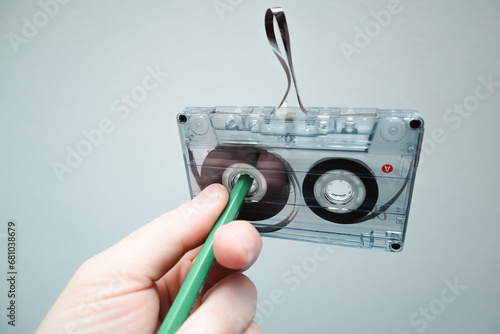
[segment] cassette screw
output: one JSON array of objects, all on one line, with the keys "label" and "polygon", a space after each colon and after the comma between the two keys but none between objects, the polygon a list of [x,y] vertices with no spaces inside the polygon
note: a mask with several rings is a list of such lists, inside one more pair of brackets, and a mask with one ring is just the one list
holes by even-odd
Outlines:
[{"label": "cassette screw", "polygon": [[345,123],[344,128],[346,133],[351,133],[355,132],[356,128],[356,124],[352,118],[349,118]]},{"label": "cassette screw", "polygon": [[283,138],[286,143],[290,143],[289,144],[294,142],[295,137],[291,135],[285,135]]},{"label": "cassette screw", "polygon": [[422,123],[422,121],[418,119],[414,119],[412,120],[411,120],[409,124],[412,129],[419,129],[421,127]]},{"label": "cassette screw", "polygon": [[253,121],[252,122],[250,126],[251,132],[259,132],[259,125],[257,121],[255,120]]},{"label": "cassette screw", "polygon": [[328,122],[324,120],[322,120],[321,122],[320,120],[319,128],[319,132],[323,134],[326,134],[328,131]]},{"label": "cassette screw", "polygon": [[391,249],[391,251],[398,252],[402,250],[401,247],[402,247],[400,243],[395,242],[390,245]]},{"label": "cassette screw", "polygon": [[232,129],[236,126],[236,122],[234,118],[234,117],[231,116],[226,119],[226,128],[231,129]]}]

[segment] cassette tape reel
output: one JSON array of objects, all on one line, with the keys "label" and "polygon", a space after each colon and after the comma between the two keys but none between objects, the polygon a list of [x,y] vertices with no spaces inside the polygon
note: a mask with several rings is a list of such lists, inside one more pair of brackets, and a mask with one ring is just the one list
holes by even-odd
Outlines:
[{"label": "cassette tape reel", "polygon": [[424,129],[423,120],[418,112],[409,110],[354,109],[330,108],[309,108],[307,115],[298,108],[250,107],[218,107],[214,108],[187,108],[177,116],[186,170],[192,197],[212,183],[221,183],[230,191],[241,174],[249,174],[255,179],[238,217],[250,221],[264,236],[325,243],[396,252],[403,248],[412,192]]}]

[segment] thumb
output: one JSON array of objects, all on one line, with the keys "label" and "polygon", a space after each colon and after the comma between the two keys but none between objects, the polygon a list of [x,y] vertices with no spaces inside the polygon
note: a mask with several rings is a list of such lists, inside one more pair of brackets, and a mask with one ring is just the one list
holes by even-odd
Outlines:
[{"label": "thumb", "polygon": [[225,187],[219,184],[213,184],[206,188],[192,200],[185,203],[176,209],[163,215],[129,235],[118,243],[95,257],[94,264],[98,266],[105,265],[101,270],[116,270],[125,271],[132,276],[146,278],[153,282],[157,281],[171,268],[176,264],[185,253],[203,243],[217,219],[225,207],[228,199],[228,193]]}]

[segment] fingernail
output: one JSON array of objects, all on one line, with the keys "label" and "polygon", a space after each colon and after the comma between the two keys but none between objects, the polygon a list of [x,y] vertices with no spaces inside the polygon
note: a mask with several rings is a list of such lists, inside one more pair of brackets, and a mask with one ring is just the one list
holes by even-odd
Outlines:
[{"label": "fingernail", "polygon": [[244,229],[236,229],[235,231],[237,235],[237,237],[241,243],[241,244],[245,245],[247,250],[247,254],[249,258],[249,260],[253,260],[256,256],[257,251],[255,248],[254,241],[252,237],[248,231]]},{"label": "fingernail", "polygon": [[203,204],[208,204],[214,202],[218,199],[218,191],[217,187],[213,186],[208,186],[210,187],[205,188],[202,192],[195,197],[195,199],[198,203]]}]

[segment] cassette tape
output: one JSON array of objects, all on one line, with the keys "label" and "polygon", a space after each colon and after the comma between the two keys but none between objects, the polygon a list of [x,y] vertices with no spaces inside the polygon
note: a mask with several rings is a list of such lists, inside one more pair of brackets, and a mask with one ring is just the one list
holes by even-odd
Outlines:
[{"label": "cassette tape", "polygon": [[177,118],[188,181],[192,198],[211,183],[221,183],[230,191],[240,175],[245,172],[255,179],[237,218],[249,221],[265,236],[398,252],[403,249],[410,205],[424,130],[424,123],[420,113],[410,110],[394,110],[343,108],[309,108],[306,115],[299,108],[251,107],[191,107],[178,114]]}]

